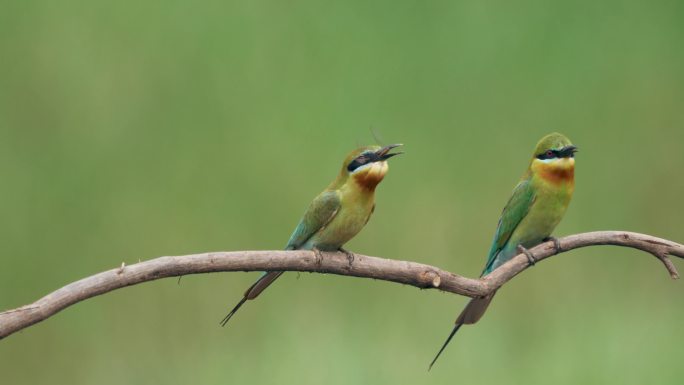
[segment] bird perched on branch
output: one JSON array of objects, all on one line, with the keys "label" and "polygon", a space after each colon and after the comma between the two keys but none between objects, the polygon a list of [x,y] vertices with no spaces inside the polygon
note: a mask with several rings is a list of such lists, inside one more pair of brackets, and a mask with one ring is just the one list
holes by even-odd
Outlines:
[{"label": "bird perched on branch", "polygon": [[[361,147],[351,152],[345,159],[338,175],[334,181],[312,201],[290,238],[285,250],[301,249],[318,251],[342,251],[346,253],[351,265],[354,255],[341,247],[360,232],[368,221],[375,208],[374,193],[377,185],[381,182],[388,170],[388,159],[401,153],[389,153],[401,144],[394,144],[382,147],[378,146]],[[246,290],[243,297],[220,323],[223,327],[244,303],[255,298],[281,275],[282,271],[264,272],[257,281]]]},{"label": "bird perched on branch", "polygon": [[[521,252],[527,256],[530,264],[534,264],[534,256],[526,250],[548,240],[553,240],[557,248],[560,248],[557,240],[549,236],[561,220],[570,202],[574,189],[574,155],[577,149],[565,136],[554,132],[542,138],[537,144],[527,170],[515,188],[511,197],[502,212],[489,253],[487,262],[481,276],[486,275]],[[485,297],[472,299],[456,320],[454,328],[430,365],[430,369],[460,327],[465,324],[474,324],[481,318],[494,296],[495,292]]]}]

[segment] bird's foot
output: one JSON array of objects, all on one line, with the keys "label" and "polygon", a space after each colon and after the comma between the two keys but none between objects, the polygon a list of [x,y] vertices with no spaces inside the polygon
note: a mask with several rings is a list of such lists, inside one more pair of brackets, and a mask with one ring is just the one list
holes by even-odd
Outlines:
[{"label": "bird's foot", "polygon": [[549,241],[553,241],[556,253],[558,253],[562,252],[562,247],[561,249],[560,241],[556,238],[552,236],[549,236],[542,241],[546,242]]},{"label": "bird's foot", "polygon": [[321,252],[318,248],[314,247],[313,246],[312,250],[314,253],[316,261],[316,265],[320,266],[321,265],[323,260],[323,256]]},{"label": "bird's foot", "polygon": [[530,251],[520,244],[517,247],[518,251],[526,255],[526,256],[528,260],[529,266],[533,266],[536,264],[536,260],[534,256]]},{"label": "bird's foot", "polygon": [[350,270],[352,267],[352,265],[355,259],[355,254],[341,247],[338,250],[346,254],[348,261],[348,265]]}]

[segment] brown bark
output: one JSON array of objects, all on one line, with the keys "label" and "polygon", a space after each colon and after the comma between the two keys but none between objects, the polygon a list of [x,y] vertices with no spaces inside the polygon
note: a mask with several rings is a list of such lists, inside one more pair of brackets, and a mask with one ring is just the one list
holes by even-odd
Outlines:
[{"label": "brown bark", "polygon": [[[355,254],[352,262],[344,252],[316,253],[306,250],[287,251],[249,251],[217,252],[171,257],[162,257],[106,271],[69,284],[28,305],[0,313],[0,339],[41,321],[78,302],[116,289],[162,278],[193,274],[228,271],[296,271],[334,274],[385,280],[422,288],[433,288],[470,297],[482,297],[496,290],[529,266],[528,257],[521,253],[485,277],[478,279],[467,278],[432,266],[414,262],[395,260]],[[577,248],[598,245],[613,245],[635,248],[649,253],[661,260],[672,278],[678,278],[678,272],[668,256],[684,257],[684,245],[648,235],[621,231],[602,231],[572,235],[559,239],[560,250],[556,250],[553,241],[546,242],[529,250],[537,261]]]}]

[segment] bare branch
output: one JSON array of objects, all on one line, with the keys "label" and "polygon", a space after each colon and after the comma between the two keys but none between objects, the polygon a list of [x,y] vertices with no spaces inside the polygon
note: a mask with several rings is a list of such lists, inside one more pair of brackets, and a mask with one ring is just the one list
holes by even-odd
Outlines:
[{"label": "bare branch", "polygon": [[[433,288],[470,297],[484,296],[501,286],[521,272],[529,265],[528,257],[523,254],[518,255],[482,279],[467,278],[432,266],[413,262],[387,259],[356,254],[351,264],[347,255],[341,252],[323,253],[323,258],[318,258],[314,252],[306,250],[288,251],[249,251],[219,252],[171,257],[162,257],[130,265],[125,265],[85,278],[65,286],[28,305],[0,313],[0,339],[41,321],[80,301],[124,287],[162,278],[193,274],[228,271],[296,271],[334,274],[384,280],[424,288]],[[603,231],[572,235],[559,239],[560,251],[550,240],[529,250],[537,261],[577,248],[596,245],[613,245],[635,248],[652,254],[662,261],[672,278],[678,278],[678,273],[668,256],[684,257],[684,245],[648,235],[621,231]]]}]

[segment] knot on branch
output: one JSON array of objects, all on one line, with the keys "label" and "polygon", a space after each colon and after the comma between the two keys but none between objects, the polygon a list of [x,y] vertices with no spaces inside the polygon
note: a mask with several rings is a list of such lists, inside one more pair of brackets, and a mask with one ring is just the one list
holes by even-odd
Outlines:
[{"label": "knot on branch", "polygon": [[418,275],[418,281],[421,285],[421,287],[426,288],[438,288],[441,283],[441,278],[439,274],[435,271],[431,270],[427,270],[425,271],[421,271]]}]

